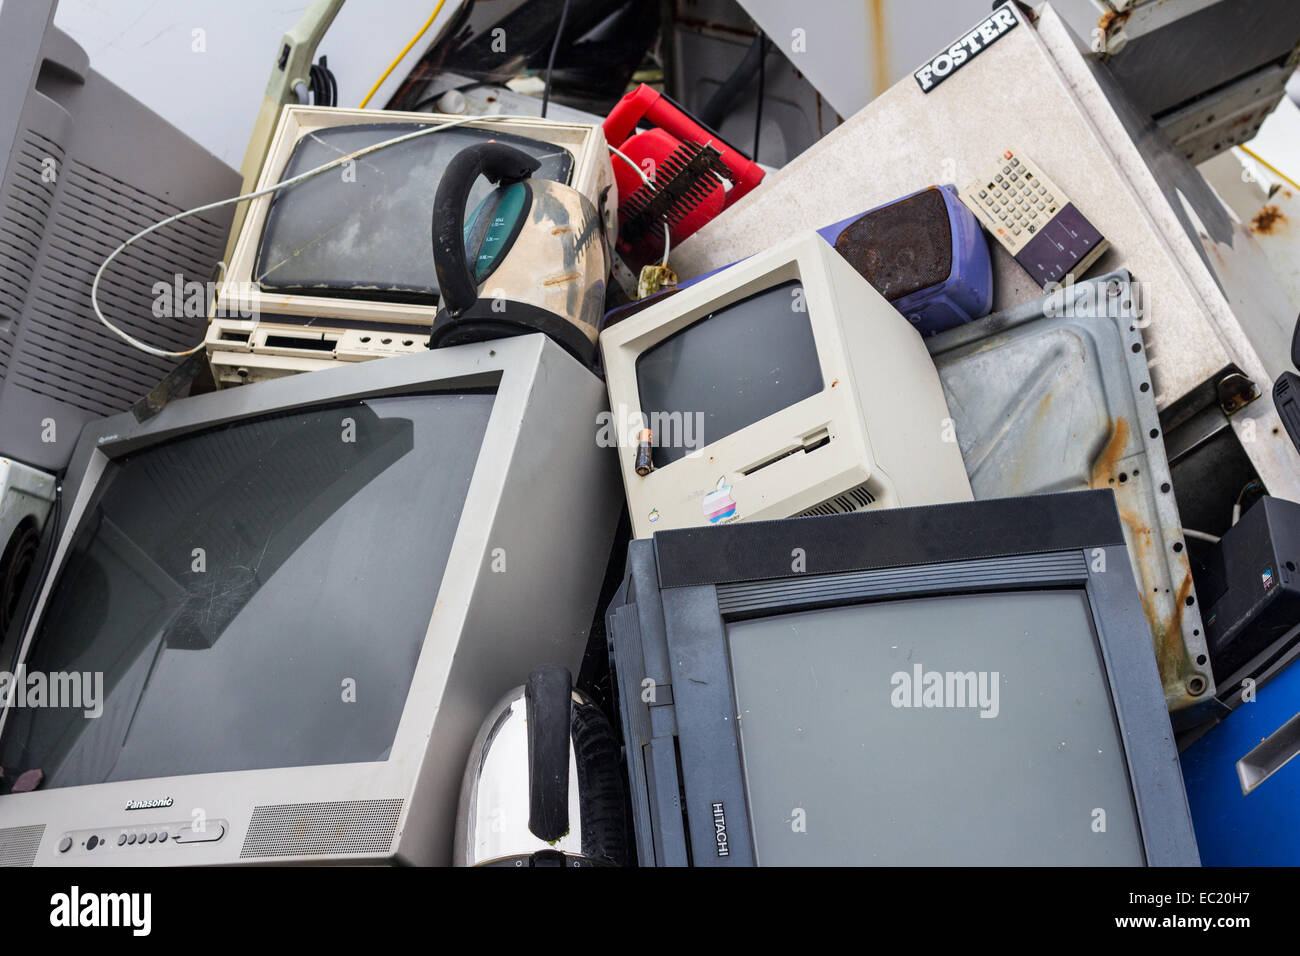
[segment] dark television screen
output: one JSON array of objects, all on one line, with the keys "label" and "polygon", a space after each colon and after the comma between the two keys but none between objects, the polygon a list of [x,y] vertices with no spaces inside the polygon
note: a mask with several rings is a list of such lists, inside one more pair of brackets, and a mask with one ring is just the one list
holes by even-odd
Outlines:
[{"label": "dark television screen", "polygon": [[110,463],[78,528],[25,665],[28,673],[103,674],[98,708],[11,708],[0,747],[7,786],[23,771],[40,768],[47,788],[176,775],[385,760],[392,744],[438,592],[494,400],[493,394],[465,393],[378,399],[236,422],[149,448]]},{"label": "dark television screen", "polygon": [[[791,280],[711,313],[643,353],[636,362],[640,405],[649,427],[655,431],[652,459],[657,468],[671,464],[698,448],[726,437],[819,392],[824,386],[801,283]],[[693,441],[678,440],[688,435]]]},{"label": "dark television screen", "polygon": [[884,601],[732,622],[727,628],[745,780],[757,860],[762,865],[979,865],[1142,864],[1144,859],[1137,815],[1109,686],[1085,594],[1074,589]]},{"label": "dark television screen", "polygon": [[[413,302],[437,303],[438,289],[432,252],[431,218],[435,195],[443,170],[455,155],[471,145],[494,140],[517,148],[542,162],[534,177],[568,183],[574,158],[561,146],[523,137],[471,127],[454,127],[377,151],[273,195],[254,266],[253,279],[267,291]],[[281,177],[287,179],[359,149],[422,128],[417,124],[388,123],[333,127],[309,133],[297,143]],[[492,187],[482,176],[470,192],[468,208],[473,209]]]}]

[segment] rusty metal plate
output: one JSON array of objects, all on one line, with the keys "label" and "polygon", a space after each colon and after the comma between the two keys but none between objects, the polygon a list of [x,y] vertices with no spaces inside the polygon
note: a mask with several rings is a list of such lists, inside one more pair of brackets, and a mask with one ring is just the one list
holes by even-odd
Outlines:
[{"label": "rusty metal plate", "polygon": [[1114,490],[1170,712],[1181,711],[1211,702],[1215,689],[1142,341],[1140,290],[1124,270],[1053,293],[927,339],[927,344],[937,366],[975,497],[981,499],[1093,488]]}]

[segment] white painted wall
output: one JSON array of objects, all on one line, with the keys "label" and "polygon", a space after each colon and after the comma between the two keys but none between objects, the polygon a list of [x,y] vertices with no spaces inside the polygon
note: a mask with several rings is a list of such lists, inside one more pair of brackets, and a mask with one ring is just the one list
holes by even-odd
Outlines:
[{"label": "white painted wall", "polygon": [[[235,168],[241,162],[283,32],[293,25],[309,4],[300,0],[61,0],[54,21],[86,50],[91,66]],[[431,14],[437,0],[347,0],[319,47],[338,79],[340,105],[354,108],[391,61]],[[466,0],[448,0],[434,24],[370,102],[381,107],[405,74]],[[203,52],[197,50],[197,31],[201,31]]]}]

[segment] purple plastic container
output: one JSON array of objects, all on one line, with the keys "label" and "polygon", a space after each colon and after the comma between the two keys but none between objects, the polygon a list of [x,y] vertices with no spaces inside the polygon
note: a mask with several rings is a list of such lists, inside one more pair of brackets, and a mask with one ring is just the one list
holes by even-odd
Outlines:
[{"label": "purple plastic container", "polygon": [[924,335],[932,335],[988,314],[992,307],[992,268],[987,242],[975,216],[961,203],[954,185],[929,187],[817,231]]}]

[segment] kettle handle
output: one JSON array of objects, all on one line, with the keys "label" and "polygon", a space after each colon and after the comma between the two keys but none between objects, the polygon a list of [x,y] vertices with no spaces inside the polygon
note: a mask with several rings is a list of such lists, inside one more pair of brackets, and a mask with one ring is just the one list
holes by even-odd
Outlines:
[{"label": "kettle handle", "polygon": [[550,842],[558,840],[569,831],[569,773],[572,679],[569,670],[562,665],[548,664],[534,669],[529,676],[525,689],[527,732],[529,802],[529,830],[540,839]]},{"label": "kettle handle", "polygon": [[517,182],[527,178],[540,167],[540,161],[517,149],[500,143],[491,142],[468,147],[456,155],[447,166],[436,190],[432,216],[432,238],[435,269],[443,306],[452,317],[470,307],[478,299],[477,284],[468,265],[464,239],[465,211],[470,190],[479,176],[484,174],[492,182]]}]

